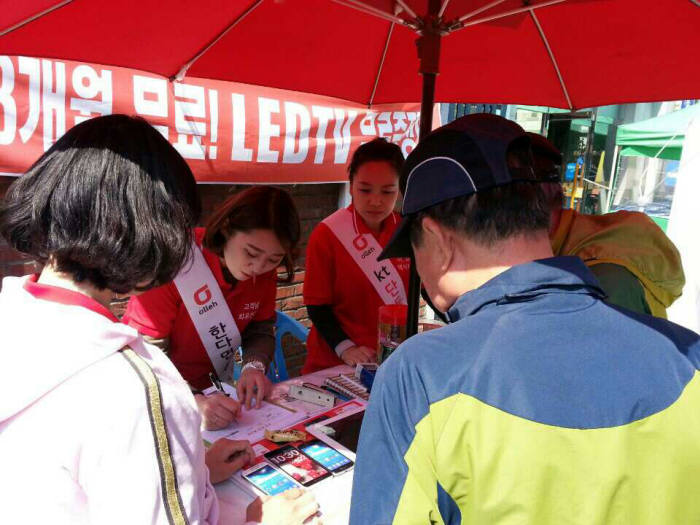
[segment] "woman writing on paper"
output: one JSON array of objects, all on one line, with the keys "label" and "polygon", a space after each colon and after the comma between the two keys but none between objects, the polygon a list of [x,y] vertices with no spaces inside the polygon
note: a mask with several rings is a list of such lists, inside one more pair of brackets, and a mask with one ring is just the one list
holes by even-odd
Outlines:
[{"label": "woman writing on paper", "polygon": [[[223,481],[254,458],[248,442],[221,439],[205,451],[200,432],[200,416],[188,386],[164,354],[115,317],[108,308],[115,295],[137,293],[172,279],[191,254],[191,230],[200,209],[196,185],[189,167],[167,140],[144,120],[117,114],[88,120],[70,129],[22,176],[13,183],[0,207],[0,231],[8,244],[44,264],[40,274],[3,278],[0,300],[0,489],[3,523],[138,524],[175,523],[218,524],[219,506],[211,482]],[[267,523],[302,522],[318,508],[310,497],[296,492],[253,503],[248,509],[248,519]]]},{"label": "woman writing on paper", "polygon": [[307,373],[344,363],[351,365],[362,362],[375,362],[377,357],[377,338],[378,308],[384,304],[405,304],[409,265],[408,259],[394,259],[378,262],[377,257],[392,235],[400,220],[399,216],[394,210],[399,193],[399,173],[404,161],[400,148],[382,138],[377,138],[357,148],[348,167],[352,204],[326,218],[312,232],[307,249],[304,300],[313,325],[307,341],[307,356],[302,372]]},{"label": "woman writing on paper", "polygon": [[194,229],[194,259],[191,265],[186,265],[173,282],[131,298],[123,320],[146,336],[158,341],[193,390],[207,429],[214,430],[227,427],[238,414],[239,406],[235,401],[221,394],[205,396],[198,391],[211,385],[209,375],[212,371],[223,380],[230,379],[234,353],[240,345],[243,350],[243,366],[237,386],[238,399],[250,409],[253,400],[258,408],[271,383],[265,375],[274,353],[274,330],[277,268],[282,265],[286,267],[288,280],[293,279],[293,261],[300,235],[300,225],[297,211],[290,196],[282,190],[267,186],[255,186],[233,195],[214,212],[206,227]]}]

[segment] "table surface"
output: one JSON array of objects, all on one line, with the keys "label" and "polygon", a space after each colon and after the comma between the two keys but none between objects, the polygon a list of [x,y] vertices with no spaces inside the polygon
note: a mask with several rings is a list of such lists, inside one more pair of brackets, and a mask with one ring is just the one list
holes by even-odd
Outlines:
[{"label": "table surface", "polygon": [[[330,478],[312,486],[308,490],[313,492],[321,508],[323,525],[346,525],[349,520],[350,502],[353,474],[354,470],[352,469],[346,473]],[[239,525],[245,523],[245,509],[254,497],[242,489],[232,481],[228,480],[214,485],[220,505],[220,524]],[[323,379],[342,373],[353,373],[353,368],[346,365],[341,365],[273,385],[272,399],[286,392],[290,384],[299,384],[306,382],[322,385]],[[299,407],[308,410],[327,410],[317,406],[298,401]]]}]

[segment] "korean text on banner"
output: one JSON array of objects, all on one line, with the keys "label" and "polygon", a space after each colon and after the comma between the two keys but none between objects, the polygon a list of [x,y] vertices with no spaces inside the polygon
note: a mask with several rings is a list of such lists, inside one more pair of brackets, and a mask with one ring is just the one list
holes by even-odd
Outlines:
[{"label": "korean text on banner", "polygon": [[353,150],[362,143],[380,135],[400,145],[406,156],[417,143],[419,127],[419,104],[396,104],[367,108],[361,105],[332,98],[249,85],[192,78],[182,82],[172,82],[162,77],[123,68],[37,58],[0,56],[0,174],[21,174],[69,128],[89,118],[115,113],[141,116],[157,128],[186,159],[199,182],[276,183],[339,182],[348,180],[345,167]]}]

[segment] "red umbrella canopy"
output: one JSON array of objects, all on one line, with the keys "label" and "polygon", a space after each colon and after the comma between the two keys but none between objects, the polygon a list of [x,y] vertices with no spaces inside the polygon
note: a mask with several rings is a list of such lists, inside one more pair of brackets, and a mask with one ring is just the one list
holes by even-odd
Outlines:
[{"label": "red umbrella canopy", "polygon": [[[235,81],[327,95],[368,104],[418,101],[422,95],[415,41],[418,32],[437,32],[442,38],[435,100],[443,102],[488,102],[538,104],[559,107],[585,107],[615,103],[700,97],[700,5],[697,0],[322,0],[109,0],[25,0],[6,4],[0,14],[0,54],[39,56],[122,66],[154,72],[167,77],[188,76]],[[438,10],[434,16],[427,15],[430,4]]]}]

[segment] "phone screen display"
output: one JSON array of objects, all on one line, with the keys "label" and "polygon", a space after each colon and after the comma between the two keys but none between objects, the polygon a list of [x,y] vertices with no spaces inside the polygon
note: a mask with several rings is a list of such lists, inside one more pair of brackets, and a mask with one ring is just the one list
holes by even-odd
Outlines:
[{"label": "phone screen display", "polygon": [[333,472],[336,473],[346,470],[352,466],[353,462],[348,458],[322,441],[317,440],[303,445],[299,447],[303,452]]},{"label": "phone screen display", "polygon": [[243,474],[243,477],[253,484],[264,493],[271,496],[281,493],[299,486],[294,481],[272,466],[268,464],[262,464],[254,470]]},{"label": "phone screen display", "polygon": [[330,475],[330,472],[321,465],[294,447],[290,446],[286,446],[277,450],[264,454],[266,459],[290,476],[296,481],[305,486],[311,485]]}]

